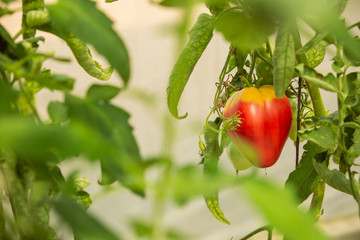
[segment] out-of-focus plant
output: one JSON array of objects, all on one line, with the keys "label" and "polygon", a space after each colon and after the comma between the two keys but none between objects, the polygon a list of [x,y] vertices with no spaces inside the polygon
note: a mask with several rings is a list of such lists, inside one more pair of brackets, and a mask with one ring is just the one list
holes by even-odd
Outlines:
[{"label": "out-of-focus plant", "polygon": [[[154,192],[153,218],[149,221],[137,219],[130,223],[138,238],[163,239],[188,239],[188,237],[172,229],[166,229],[162,222],[167,200],[171,199],[181,205],[197,197],[204,196],[206,204],[214,216],[221,222],[231,223],[220,209],[218,191],[226,187],[238,186],[270,223],[243,237],[247,239],[260,231],[267,231],[271,240],[273,228],[283,233],[286,239],[329,239],[313,224],[321,215],[325,184],[352,196],[359,203],[359,184],[353,167],[358,165],[360,127],[359,74],[351,68],[360,65],[360,41],[350,32],[360,24],[348,25],[341,15],[348,1],[342,0],[301,1],[223,0],[168,0],[156,1],[160,6],[183,8],[185,21],[181,22],[179,34],[187,30],[195,7],[204,3],[211,13],[202,13],[189,33],[189,40],[174,66],[167,91],[169,111],[176,118],[186,118],[177,109],[182,92],[197,62],[216,31],[223,35],[230,44],[229,52],[219,77],[213,104],[199,137],[202,169],[196,164],[179,168],[171,159],[171,121],[164,117],[164,150],[157,156],[144,162],[129,123],[130,114],[111,102],[128,84],[130,77],[129,55],[121,38],[112,27],[112,21],[90,0],[62,0],[46,5],[43,0],[22,0],[20,9],[17,0],[1,0],[0,5],[0,18],[21,10],[22,18],[17,34],[11,35],[6,25],[0,24],[0,239],[59,239],[58,233],[49,222],[50,211],[54,211],[59,220],[69,225],[76,239],[122,239],[114,231],[86,211],[91,205],[92,201],[86,189],[89,183],[86,178],[79,178],[76,173],[64,178],[59,164],[80,157],[92,162],[99,161],[101,169],[100,185],[109,185],[117,181],[141,198],[149,188]],[[285,184],[285,189],[249,171],[236,177],[218,167],[220,156],[231,143],[226,131],[242,123],[238,118],[223,119],[223,106],[233,93],[246,87],[273,85],[277,97],[288,96],[293,106],[293,121],[289,137],[299,146],[299,141],[306,141],[301,159]],[[47,43],[41,32],[47,32],[63,40],[68,46],[79,65],[93,78],[106,82],[115,70],[123,80],[121,87],[97,83],[90,87],[84,97],[75,96],[72,92],[75,81],[70,73],[60,74],[54,69],[44,68],[47,60],[68,62],[52,52],[39,52],[39,46]],[[48,119],[41,119],[35,101],[37,93],[42,89],[61,92],[64,99],[48,103]],[[324,107],[319,89],[337,93],[338,110],[329,114]],[[332,72],[320,73],[316,68],[330,51],[329,45],[336,49],[331,59]],[[104,57],[110,66],[105,68],[93,59],[88,46]],[[312,31],[312,35],[302,46],[300,26],[307,25]],[[144,173],[152,167],[160,169],[156,181],[145,180]],[[296,207],[312,195],[309,214]],[[328,169],[330,160],[339,165],[337,169]],[[276,38],[274,47],[269,39],[274,33]]]},{"label": "out-of-focus plant", "polygon": [[[144,164],[130,126],[128,113],[110,102],[122,91],[120,87],[102,84],[94,84],[88,90],[85,97],[75,96],[71,93],[75,82],[70,73],[59,74],[57,70],[44,68],[44,63],[50,59],[57,61],[70,61],[58,57],[54,52],[39,52],[39,46],[46,44],[41,32],[48,32],[63,40],[71,50],[76,61],[90,76],[100,80],[108,80],[114,70],[120,74],[124,88],[129,83],[130,69],[128,52],[121,38],[113,29],[111,20],[97,8],[95,2],[84,0],[75,1],[63,0],[51,4],[45,5],[43,0],[25,0],[21,1],[0,1],[0,17],[5,17],[17,11],[22,11],[22,20],[18,27],[18,32],[12,37],[7,26],[0,23],[0,171],[1,178],[0,225],[0,239],[60,239],[49,223],[49,213],[52,208],[62,220],[70,225],[76,239],[120,239],[116,235],[98,220],[85,212],[92,202],[90,196],[86,191],[88,180],[73,175],[65,179],[59,166],[64,161],[80,156],[91,161],[99,161],[101,165],[101,179],[99,183],[105,185],[118,181],[139,196],[145,196]],[[42,88],[63,93],[63,101],[53,101],[48,104],[49,119],[40,119],[35,102],[35,96]],[[107,60],[111,67],[103,68],[92,57],[88,44]],[[12,211],[7,211],[9,204]]]}]

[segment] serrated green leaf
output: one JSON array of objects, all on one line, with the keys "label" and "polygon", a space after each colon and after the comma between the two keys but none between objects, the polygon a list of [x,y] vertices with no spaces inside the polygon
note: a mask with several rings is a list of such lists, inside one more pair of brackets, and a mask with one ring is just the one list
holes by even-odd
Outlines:
[{"label": "serrated green leaf", "polygon": [[79,0],[75,1],[69,0],[59,0],[57,3],[47,6],[53,23],[64,37],[69,31],[73,33],[83,41],[92,45],[98,52],[104,56],[115,70],[119,73],[123,80],[125,85],[127,84],[130,76],[130,70],[129,57],[125,46],[122,40],[112,27],[112,21],[103,13],[96,8],[95,2],[86,0]]},{"label": "serrated green leaf", "polygon": [[214,25],[214,18],[207,14],[202,14],[198,17],[197,21],[190,31],[190,37],[189,41],[186,46],[182,51],[180,55],[175,64],[170,76],[168,85],[167,90],[167,101],[168,107],[172,115],[179,119],[184,118],[188,115],[186,114],[183,116],[179,116],[178,111],[178,105],[180,97],[195,66],[200,57],[210,41],[213,35]]},{"label": "serrated green leaf", "polygon": [[112,99],[117,96],[121,89],[117,87],[109,85],[102,85],[94,84],[88,89],[86,98],[93,102],[97,102],[101,100],[106,101],[108,101]]},{"label": "serrated green leaf", "polygon": [[309,142],[304,145],[304,150],[305,150],[297,167],[293,172],[291,172],[285,184],[285,188],[291,188],[295,190],[295,194],[297,198],[299,205],[304,201],[314,192],[317,187],[319,183],[320,178],[317,172],[313,166],[312,160],[315,154],[319,151],[317,145],[311,142]]},{"label": "serrated green leaf", "polygon": [[99,157],[101,164],[103,178],[99,183],[106,184],[111,184],[114,180],[118,180],[135,193],[144,196],[144,168],[137,144],[132,132],[132,128],[129,124],[129,114],[117,107],[105,102],[92,102],[87,99],[80,99],[70,95],[66,95],[65,103],[69,106],[69,117],[71,121],[80,122],[93,129],[101,136],[97,141],[102,141],[106,140],[110,146],[114,147],[118,151]]},{"label": "serrated green leaf", "polygon": [[273,57],[274,73],[274,79],[273,79],[275,91],[275,95],[278,97],[282,97],[285,93],[286,90],[289,85],[292,78],[294,74],[294,69],[296,60],[295,59],[295,50],[294,41],[291,33],[286,27],[278,28],[278,32],[276,38],[274,53]]},{"label": "serrated green leaf", "polygon": [[319,146],[326,149],[334,149],[337,143],[337,133],[335,128],[324,126],[319,126],[321,127],[316,127],[299,131],[298,133],[301,139],[308,140],[315,143]]}]

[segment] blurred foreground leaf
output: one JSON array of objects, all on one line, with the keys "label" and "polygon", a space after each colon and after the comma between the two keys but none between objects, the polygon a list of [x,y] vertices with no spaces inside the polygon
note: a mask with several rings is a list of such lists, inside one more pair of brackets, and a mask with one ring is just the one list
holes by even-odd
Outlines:
[{"label": "blurred foreground leaf", "polygon": [[232,11],[223,12],[216,21],[216,25],[215,29],[223,34],[224,38],[230,42],[238,49],[240,49],[243,51],[248,51],[259,47],[265,42],[267,38],[272,32],[272,26],[267,24],[264,20],[263,22],[259,15],[257,18],[256,18],[244,13],[241,11],[232,10]]},{"label": "blurred foreground leaf", "polygon": [[311,215],[297,208],[297,203],[292,192],[288,189],[283,190],[283,189],[267,180],[253,178],[244,182],[242,186],[249,200],[270,223],[270,225],[274,227],[283,233],[292,240],[329,240],[330,238],[326,236],[323,232],[313,225],[313,220]]},{"label": "blurred foreground leaf", "polygon": [[[103,102],[101,99],[97,99],[93,95],[94,88],[90,88],[86,99],[82,99],[69,95],[66,96],[65,102],[69,108],[69,117],[71,121],[78,121],[94,130],[100,137],[97,141],[102,142],[106,142],[113,148],[117,150],[111,154],[105,154],[101,156],[104,150],[99,151],[102,172],[102,177],[101,184],[110,184],[118,180],[137,194],[144,195],[144,167],[137,144],[132,132],[132,128],[128,123],[130,115],[123,110],[107,102]],[[102,95],[106,98],[109,98],[109,95]],[[97,88],[103,90],[103,88]],[[113,97],[112,93],[110,96]]]},{"label": "blurred foreground leaf", "polygon": [[121,238],[117,236],[98,221],[93,217],[84,211],[82,207],[81,207],[68,197],[62,196],[53,202],[53,205],[58,215],[70,225],[73,230],[76,240],[120,240]]}]

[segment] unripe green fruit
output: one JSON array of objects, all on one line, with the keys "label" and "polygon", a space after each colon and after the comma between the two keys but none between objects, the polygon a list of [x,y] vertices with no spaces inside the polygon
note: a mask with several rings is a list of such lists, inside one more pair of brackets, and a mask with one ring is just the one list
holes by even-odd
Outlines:
[{"label": "unripe green fruit", "polygon": [[235,169],[241,171],[241,170],[245,170],[253,166],[240,151],[235,145],[231,142],[227,149],[227,153]]}]

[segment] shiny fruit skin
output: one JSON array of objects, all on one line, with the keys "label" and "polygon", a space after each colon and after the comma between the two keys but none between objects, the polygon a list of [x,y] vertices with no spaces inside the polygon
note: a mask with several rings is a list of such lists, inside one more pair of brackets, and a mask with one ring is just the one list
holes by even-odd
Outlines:
[{"label": "shiny fruit skin", "polygon": [[231,140],[252,164],[260,168],[264,168],[272,166],[278,160],[289,133],[292,120],[292,110],[291,105],[288,99],[285,95],[279,99],[275,97],[274,89],[272,85],[264,85],[258,89],[254,87],[245,88],[233,94],[227,101],[224,108],[223,115],[224,119],[230,118],[237,114],[240,117],[241,123],[233,129],[226,129]]}]

